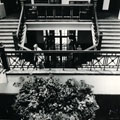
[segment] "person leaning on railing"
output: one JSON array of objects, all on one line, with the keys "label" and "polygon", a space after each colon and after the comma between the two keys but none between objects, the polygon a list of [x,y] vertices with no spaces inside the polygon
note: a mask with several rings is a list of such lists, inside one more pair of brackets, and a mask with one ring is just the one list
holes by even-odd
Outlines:
[{"label": "person leaning on railing", "polygon": [[[81,53],[77,53],[75,56],[75,64],[76,68],[81,67],[82,61],[82,57]],[[81,51],[82,49],[81,45],[79,44],[78,43],[76,50]]]},{"label": "person leaning on railing", "polygon": [[[45,58],[44,53],[41,53],[37,52],[39,53],[34,53],[34,65],[35,67],[39,66],[40,70],[42,68],[44,68],[44,66]],[[42,49],[37,46],[39,45],[35,44],[34,44],[33,48],[34,46],[34,51],[42,51]]]}]

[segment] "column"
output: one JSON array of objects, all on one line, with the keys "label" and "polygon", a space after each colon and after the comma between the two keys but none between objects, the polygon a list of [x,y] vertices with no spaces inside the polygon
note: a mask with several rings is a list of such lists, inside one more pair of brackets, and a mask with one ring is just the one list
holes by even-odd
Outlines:
[{"label": "column", "polygon": [[34,0],[31,0],[31,4],[34,4]]},{"label": "column", "polygon": [[69,0],[62,0],[62,4],[69,4]]},{"label": "column", "polygon": [[1,3],[1,0],[0,1],[0,19],[1,19],[5,17],[6,17],[6,13],[4,3]]},{"label": "column", "polygon": [[101,9],[105,10],[109,10],[110,0],[104,0],[103,3],[103,8]]},{"label": "column", "polygon": [[118,18],[120,21],[120,10],[119,8]]}]

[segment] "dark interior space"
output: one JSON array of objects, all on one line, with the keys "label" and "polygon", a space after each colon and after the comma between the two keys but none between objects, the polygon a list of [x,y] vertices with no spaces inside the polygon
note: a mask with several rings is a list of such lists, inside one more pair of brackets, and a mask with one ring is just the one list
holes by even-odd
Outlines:
[{"label": "dark interior space", "polygon": [[18,0],[2,0],[3,4],[4,2],[6,13],[8,16],[12,14],[14,14],[17,13],[15,14],[19,13],[20,9],[20,1]]},{"label": "dark interior space", "polygon": [[102,10],[103,4],[103,0],[98,0],[97,5],[97,14],[99,19],[117,19],[120,6],[120,0],[110,0],[109,9],[110,10]]},{"label": "dark interior space", "polygon": [[93,45],[92,36],[92,34],[90,30],[89,31],[85,30],[87,31],[80,31],[79,29],[78,34],[78,43],[81,45],[82,49],[83,50]]},{"label": "dark interior space", "polygon": [[103,0],[97,0],[97,10],[98,12],[102,11],[103,4]]},{"label": "dark interior space", "polygon": [[[78,31],[78,44],[80,44],[82,49],[83,50],[84,50],[93,45],[92,36],[92,35],[91,31]],[[90,53],[86,53],[88,54],[83,54],[81,55],[81,59],[82,63],[85,63],[93,58],[94,54]],[[88,56],[89,56],[89,57],[88,58]]]},{"label": "dark interior space", "polygon": [[[12,105],[13,107],[14,101],[16,96],[11,94],[10,95],[6,94],[0,94],[0,119],[10,119],[15,120],[16,117],[17,118],[15,112],[15,110],[14,112]],[[16,119],[17,120],[19,119]]]},{"label": "dark interior space", "polygon": [[110,12],[118,12],[120,7],[120,0],[110,0],[110,4],[109,9]]},{"label": "dark interior space", "polygon": [[96,120],[120,120],[120,96],[118,95],[96,95],[96,99],[98,104],[99,104],[100,108],[97,112],[96,116]]}]

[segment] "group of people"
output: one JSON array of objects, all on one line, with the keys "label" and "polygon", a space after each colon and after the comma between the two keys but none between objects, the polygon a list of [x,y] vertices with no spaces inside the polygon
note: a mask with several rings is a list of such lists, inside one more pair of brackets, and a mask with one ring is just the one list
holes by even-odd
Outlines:
[{"label": "group of people", "polygon": [[[68,60],[69,63],[71,63],[69,65],[72,65],[74,67],[78,68],[78,67],[81,67],[81,64],[82,64],[82,55],[80,53],[79,54],[78,53],[72,54],[72,53],[69,55]],[[82,47],[81,46],[80,43],[77,42],[74,35],[71,35],[71,37],[68,38],[70,39],[70,42],[69,42],[69,47],[68,47],[68,50],[78,50],[78,51],[81,51],[82,50]],[[71,67],[71,66],[70,67]]]},{"label": "group of people", "polygon": [[[45,64],[44,66],[45,62],[45,57],[44,53],[40,52],[35,52],[34,55],[34,66],[35,68],[39,67],[41,70],[41,68],[45,68]],[[68,61],[67,59],[68,64],[70,64],[69,62],[73,61],[72,62],[71,65],[73,65],[75,63],[76,68],[77,67],[81,66],[81,54],[77,54],[77,53],[73,55],[72,52],[68,57]],[[78,51],[82,50],[81,45],[78,44],[77,46],[75,45],[73,40],[71,40],[71,42],[69,44],[69,50],[80,50]],[[38,46],[37,44],[34,44],[33,49],[34,47],[34,51],[41,51],[43,50],[39,47]]]}]

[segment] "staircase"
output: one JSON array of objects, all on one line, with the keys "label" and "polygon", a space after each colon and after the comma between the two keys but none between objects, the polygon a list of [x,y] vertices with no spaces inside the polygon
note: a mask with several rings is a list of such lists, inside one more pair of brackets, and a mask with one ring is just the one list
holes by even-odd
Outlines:
[{"label": "staircase", "polygon": [[104,19],[103,20],[101,19],[99,20],[98,21],[99,29],[102,35],[101,50],[102,51],[120,51],[120,20],[114,20],[116,19],[112,20]]},{"label": "staircase", "polygon": [[2,43],[5,48],[6,51],[14,51],[15,50],[13,38],[13,32],[16,32],[18,24],[18,19],[1,19],[0,22],[0,43]]}]

